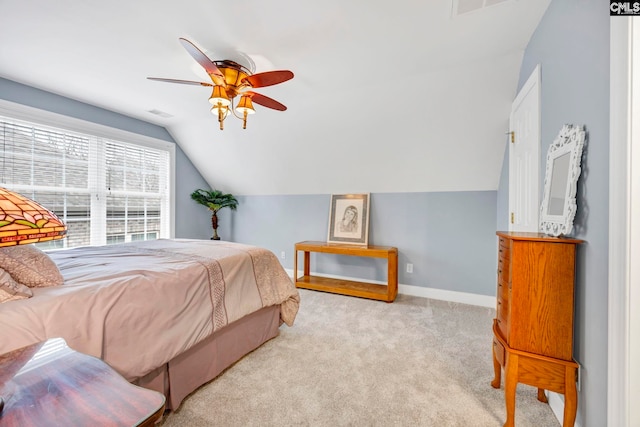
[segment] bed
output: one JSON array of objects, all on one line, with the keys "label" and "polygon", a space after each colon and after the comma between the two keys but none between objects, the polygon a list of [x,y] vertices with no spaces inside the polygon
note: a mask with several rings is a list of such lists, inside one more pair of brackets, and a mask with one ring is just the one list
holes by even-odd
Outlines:
[{"label": "bed", "polygon": [[[0,354],[54,337],[62,337],[73,350],[101,358],[130,382],[166,394],[168,409],[176,409],[187,395],[216,376],[243,356],[277,335],[281,324],[293,325],[298,310],[299,295],[293,283],[273,253],[263,248],[229,242],[185,239],[161,239],[149,241],[54,251],[42,254],[56,265],[65,282],[58,286],[29,287],[34,296],[0,303]],[[5,268],[7,262],[0,257],[0,267]]]}]

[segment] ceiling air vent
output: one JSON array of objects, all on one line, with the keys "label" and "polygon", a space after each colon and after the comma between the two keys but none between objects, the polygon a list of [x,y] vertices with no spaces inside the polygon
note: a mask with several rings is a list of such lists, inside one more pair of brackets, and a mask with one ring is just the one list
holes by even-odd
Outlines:
[{"label": "ceiling air vent", "polygon": [[454,17],[476,11],[499,4],[508,2],[513,0],[452,0],[452,17]]},{"label": "ceiling air vent", "polygon": [[170,118],[175,116],[157,109],[151,109],[153,110],[148,110],[149,113],[156,115],[163,118]]}]

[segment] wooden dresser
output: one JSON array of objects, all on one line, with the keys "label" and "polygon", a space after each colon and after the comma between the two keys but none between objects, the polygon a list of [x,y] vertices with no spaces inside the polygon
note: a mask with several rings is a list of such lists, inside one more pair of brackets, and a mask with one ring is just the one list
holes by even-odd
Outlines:
[{"label": "wooden dresser", "polygon": [[495,377],[491,384],[495,388],[500,388],[501,378],[501,368],[505,369],[506,427],[514,427],[515,393],[518,382],[538,387],[538,400],[546,402],[544,389],[565,394],[564,426],[574,426],[577,407],[576,381],[578,365],[573,359],[574,293],[576,248],[583,240],[553,237],[537,233],[509,232],[496,232],[499,239],[496,317],[493,326],[493,358]]}]

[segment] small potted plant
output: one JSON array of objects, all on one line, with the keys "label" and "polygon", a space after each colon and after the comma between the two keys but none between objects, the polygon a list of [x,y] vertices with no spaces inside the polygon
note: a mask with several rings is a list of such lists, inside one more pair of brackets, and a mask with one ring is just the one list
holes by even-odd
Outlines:
[{"label": "small potted plant", "polygon": [[208,190],[198,189],[191,194],[191,198],[198,203],[208,208],[212,213],[212,219],[213,235],[212,240],[221,240],[217,233],[218,221],[217,212],[221,209],[227,207],[233,210],[237,210],[238,200],[231,194],[226,194],[218,190]]}]

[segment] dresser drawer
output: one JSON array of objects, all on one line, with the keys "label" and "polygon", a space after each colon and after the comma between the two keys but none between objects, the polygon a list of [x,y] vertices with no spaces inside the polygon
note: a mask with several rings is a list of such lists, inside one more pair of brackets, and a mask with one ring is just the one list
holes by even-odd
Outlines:
[{"label": "dresser drawer", "polygon": [[497,275],[498,281],[504,283],[508,284],[510,280],[510,273],[509,275],[510,270],[509,259],[499,258],[498,261]]},{"label": "dresser drawer", "polygon": [[497,290],[496,297],[497,301],[496,312],[496,316],[498,328],[503,338],[508,340],[509,336],[510,298],[510,283],[511,279],[510,274],[511,242],[510,240],[500,236],[499,240],[497,278]]},{"label": "dresser drawer", "polygon": [[510,251],[511,242],[510,240],[500,236],[499,241],[499,255],[503,255],[504,254],[508,256]]},{"label": "dresser drawer", "polygon": [[497,318],[503,321],[507,321],[508,320],[509,310],[509,299],[497,298],[496,314],[496,318]]},{"label": "dresser drawer", "polygon": [[496,302],[496,322],[501,333],[504,338],[508,340],[508,334],[509,326],[508,328],[509,314],[509,299],[508,286],[504,284],[499,282],[498,284]]},{"label": "dresser drawer", "polygon": [[502,281],[499,281],[497,287],[497,291],[496,296],[498,300],[504,300],[508,301],[510,299],[509,296],[509,284]]},{"label": "dresser drawer", "polygon": [[499,330],[503,338],[508,341],[509,340],[510,326],[510,315],[509,298],[503,298],[497,297],[496,316],[496,321]]}]

